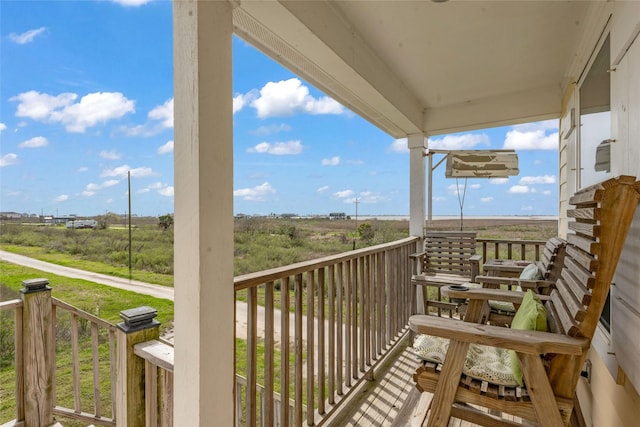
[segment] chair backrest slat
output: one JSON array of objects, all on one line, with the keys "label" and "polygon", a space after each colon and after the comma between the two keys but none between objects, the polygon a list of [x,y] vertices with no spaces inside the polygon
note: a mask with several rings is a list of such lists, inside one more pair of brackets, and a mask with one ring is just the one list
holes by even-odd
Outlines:
[{"label": "chair backrest slat", "polygon": [[[576,207],[567,215],[575,220],[568,225],[571,232],[567,237],[568,244],[561,274],[551,295],[551,300],[547,303],[549,324],[555,332],[560,331],[568,336],[592,338],[604,307],[626,236],[640,198],[640,186],[634,177],[620,176],[578,191],[568,202]],[[575,392],[575,387],[586,355],[579,356],[557,355],[551,359],[549,366],[549,379],[556,395],[571,398]]]}]

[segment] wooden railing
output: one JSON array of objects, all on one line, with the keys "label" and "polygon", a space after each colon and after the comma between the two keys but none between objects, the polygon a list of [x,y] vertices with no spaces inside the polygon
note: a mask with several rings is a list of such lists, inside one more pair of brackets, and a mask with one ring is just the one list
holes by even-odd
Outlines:
[{"label": "wooden railing", "polygon": [[[34,279],[25,282],[22,298],[0,303],[0,311],[15,309],[14,328],[15,377],[16,389],[15,395],[16,419],[8,425],[39,425],[40,420],[53,419],[54,414],[96,425],[115,426],[114,402],[116,377],[115,364],[115,326],[97,317],[69,305],[50,296],[47,279]],[[89,373],[92,392],[91,401],[81,401],[81,368],[90,363]],[[56,348],[61,352],[71,353],[71,361],[64,365],[57,356]],[[102,378],[101,372],[107,371],[107,378]]]},{"label": "wooden railing", "polygon": [[545,245],[547,241],[541,240],[512,240],[485,238],[477,238],[476,243],[482,248],[478,248],[477,253],[481,254],[483,263],[490,259],[505,259],[526,260],[539,261]]},{"label": "wooden railing", "polygon": [[8,301],[0,302],[0,313],[14,309],[14,316],[13,320],[15,335],[14,333],[15,375],[15,415],[14,426],[20,426],[24,425],[25,412],[24,405],[24,382],[21,375],[24,371],[22,323],[23,315],[23,302],[20,298]]},{"label": "wooden railing", "polygon": [[[237,401],[244,404],[243,416],[237,418],[237,424],[250,426],[295,425],[320,425],[341,405],[360,382],[372,376],[376,364],[398,341],[407,331],[407,321],[411,311],[410,275],[411,269],[409,254],[415,252],[417,237],[398,241],[261,272],[235,277],[236,299],[247,300],[246,370],[237,373],[246,377],[246,387],[242,387],[243,396]],[[280,395],[280,412],[275,411],[276,395]],[[258,361],[259,347],[265,356]],[[291,399],[295,405],[290,408]]]},{"label": "wooden railing", "polygon": [[[56,368],[53,372],[54,377],[53,386],[53,413],[62,416],[99,425],[110,426],[115,426],[115,409],[113,404],[115,400],[116,366],[115,325],[52,297],[52,322],[56,331],[53,335],[53,348],[55,352],[57,337],[69,330],[70,334],[71,354],[71,374],[73,407],[69,408],[57,404],[56,391],[59,386],[56,375]],[[91,378],[93,394],[93,402],[83,403],[81,399],[82,395],[80,385],[81,377],[80,368],[87,360],[81,360],[81,352],[90,357],[91,363]],[[69,317],[69,327],[60,318],[66,313]],[[100,352],[101,347],[107,347],[106,357],[101,357]],[[100,378],[103,370],[107,370],[107,379]],[[103,396],[103,391],[107,391],[107,396]],[[54,365],[57,358],[53,357]]]}]

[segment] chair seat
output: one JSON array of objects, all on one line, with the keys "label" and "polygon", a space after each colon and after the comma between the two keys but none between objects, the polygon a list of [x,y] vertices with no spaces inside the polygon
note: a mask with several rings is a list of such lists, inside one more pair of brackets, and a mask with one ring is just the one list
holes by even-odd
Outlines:
[{"label": "chair seat", "polygon": [[[463,368],[463,374],[469,377],[488,382],[493,384],[511,387],[517,387],[518,383],[514,376],[509,351],[504,349],[476,344],[471,344],[468,351]],[[416,336],[413,346],[414,352],[419,359],[436,363],[443,364],[449,344],[449,339],[420,334]]]}]

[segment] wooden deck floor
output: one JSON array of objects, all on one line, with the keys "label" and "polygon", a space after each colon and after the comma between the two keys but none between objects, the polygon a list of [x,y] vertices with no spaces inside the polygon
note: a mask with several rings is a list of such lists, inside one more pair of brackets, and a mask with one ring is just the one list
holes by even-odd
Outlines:
[{"label": "wooden deck floor", "polygon": [[[355,407],[356,408],[341,425],[356,427],[372,426],[389,427],[419,427],[422,418],[431,398],[431,394],[418,392],[412,377],[418,365],[412,350],[406,343],[401,343],[396,358],[389,361],[388,366],[378,371],[376,380],[368,383],[359,392],[362,397]],[[452,419],[448,427],[473,427],[477,425],[456,419]]]}]

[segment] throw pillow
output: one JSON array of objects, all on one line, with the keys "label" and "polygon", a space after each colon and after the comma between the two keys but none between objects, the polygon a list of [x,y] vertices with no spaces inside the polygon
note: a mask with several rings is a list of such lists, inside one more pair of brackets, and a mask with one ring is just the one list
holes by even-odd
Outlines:
[{"label": "throw pillow", "polygon": [[542,276],[536,263],[531,263],[524,268],[519,277],[520,279],[525,280],[541,280]]},{"label": "throw pillow", "polygon": [[[537,294],[528,289],[526,294],[512,321],[511,328],[519,330],[546,331],[547,325],[546,310]],[[510,355],[512,364],[513,374],[518,384],[523,385],[523,375],[519,360],[515,351],[510,351]]]}]

